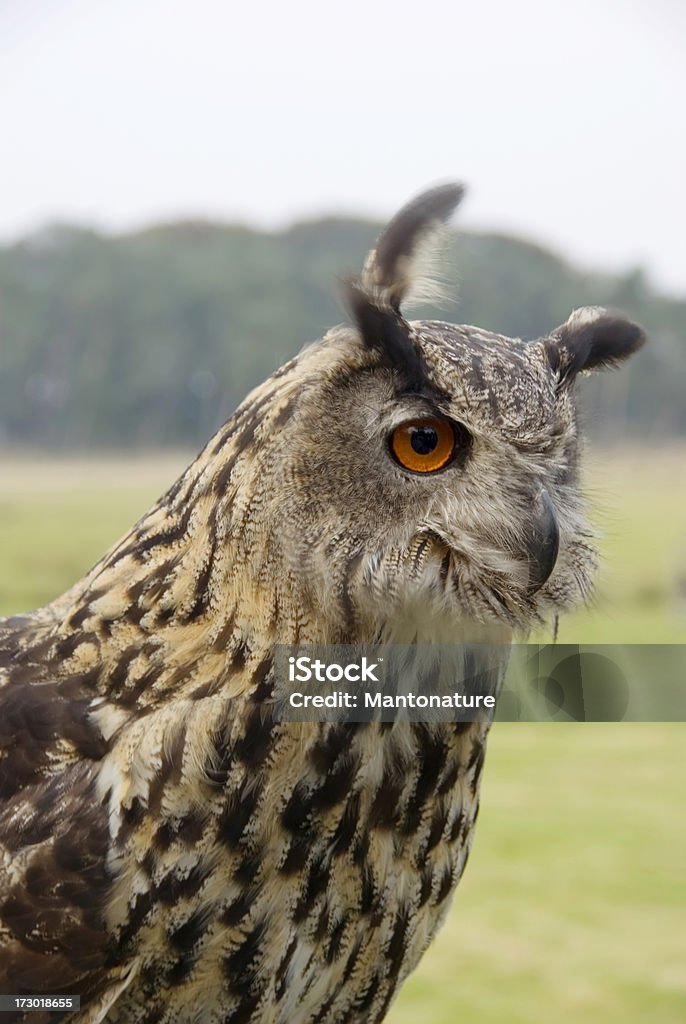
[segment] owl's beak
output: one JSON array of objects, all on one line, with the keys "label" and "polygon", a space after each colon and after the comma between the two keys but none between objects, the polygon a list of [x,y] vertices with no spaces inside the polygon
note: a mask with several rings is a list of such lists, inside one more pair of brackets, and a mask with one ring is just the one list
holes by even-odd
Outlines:
[{"label": "owl's beak", "polygon": [[546,490],[542,489],[535,500],[531,518],[527,526],[527,543],[526,547],[529,569],[528,593],[533,596],[550,577],[556,563],[559,549],[559,530],[551,498]]}]

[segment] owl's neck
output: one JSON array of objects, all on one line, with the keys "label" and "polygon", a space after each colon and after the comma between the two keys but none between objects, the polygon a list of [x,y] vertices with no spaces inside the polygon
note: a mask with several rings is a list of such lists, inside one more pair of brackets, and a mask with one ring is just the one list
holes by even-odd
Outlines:
[{"label": "owl's neck", "polygon": [[275,548],[263,518],[231,494],[218,493],[217,474],[204,453],[185,475],[78,584],[31,620],[40,635],[36,640],[52,653],[41,663],[62,678],[78,676],[100,693],[128,706],[146,706],[172,694],[233,693],[251,685],[251,679],[268,665],[275,643],[352,642],[374,639],[369,633],[343,627],[339,605],[322,597],[296,565],[287,565]]}]

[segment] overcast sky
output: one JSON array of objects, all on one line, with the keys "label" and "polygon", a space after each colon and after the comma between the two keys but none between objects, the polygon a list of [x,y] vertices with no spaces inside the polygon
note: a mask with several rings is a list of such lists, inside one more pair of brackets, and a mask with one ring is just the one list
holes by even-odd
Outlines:
[{"label": "overcast sky", "polygon": [[656,285],[686,294],[686,128],[686,4],[681,0],[498,0],[494,2],[284,0],[266,3],[223,0],[0,0],[0,239],[7,240],[50,220],[72,220],[118,231],[161,219],[202,215],[272,226],[328,211],[384,216],[425,185],[456,177],[470,186],[459,223],[528,235],[589,266],[622,270],[643,263]]}]

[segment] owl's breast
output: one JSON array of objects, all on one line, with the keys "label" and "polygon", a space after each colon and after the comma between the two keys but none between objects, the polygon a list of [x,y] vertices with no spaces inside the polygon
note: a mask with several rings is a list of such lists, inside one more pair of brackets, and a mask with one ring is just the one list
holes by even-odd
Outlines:
[{"label": "owl's breast", "polygon": [[201,754],[181,756],[161,789],[152,781],[155,814],[124,815],[121,837],[124,864],[113,906],[120,957],[140,964],[134,980],[107,1015],[106,1021],[133,1024],[232,1019],[258,1024],[380,1020],[402,980],[413,969],[441,923],[468,856],[476,814],[487,727],[481,724],[301,725],[270,724],[269,749],[257,750],[254,743],[217,752],[210,774],[192,790],[184,776]]}]

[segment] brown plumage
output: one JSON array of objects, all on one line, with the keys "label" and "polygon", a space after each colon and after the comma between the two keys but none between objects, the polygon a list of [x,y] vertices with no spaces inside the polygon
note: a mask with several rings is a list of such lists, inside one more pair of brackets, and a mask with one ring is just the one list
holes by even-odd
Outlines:
[{"label": "brown plumage", "polygon": [[[275,643],[459,640],[475,634],[505,639],[587,596],[594,557],[579,494],[574,380],[580,372],[623,360],[644,341],[638,327],[601,310],[581,310],[546,338],[523,343],[471,327],[406,320],[399,310],[416,277],[413,258],[421,241],[447,218],[462,194],[458,186],[446,186],[421,196],[394,219],[347,293],[356,326],[335,328],[256,388],[176,483],[116,546],[71,590],[38,613],[0,621],[0,991],[82,995],[77,1021],[140,1024],[358,1024],[379,1020],[440,925],[467,859],[477,808],[487,724],[282,724],[272,714]],[[405,468],[391,447],[396,428],[420,420],[417,458],[431,458],[432,422],[448,423],[455,440],[449,461],[436,472]]]}]

